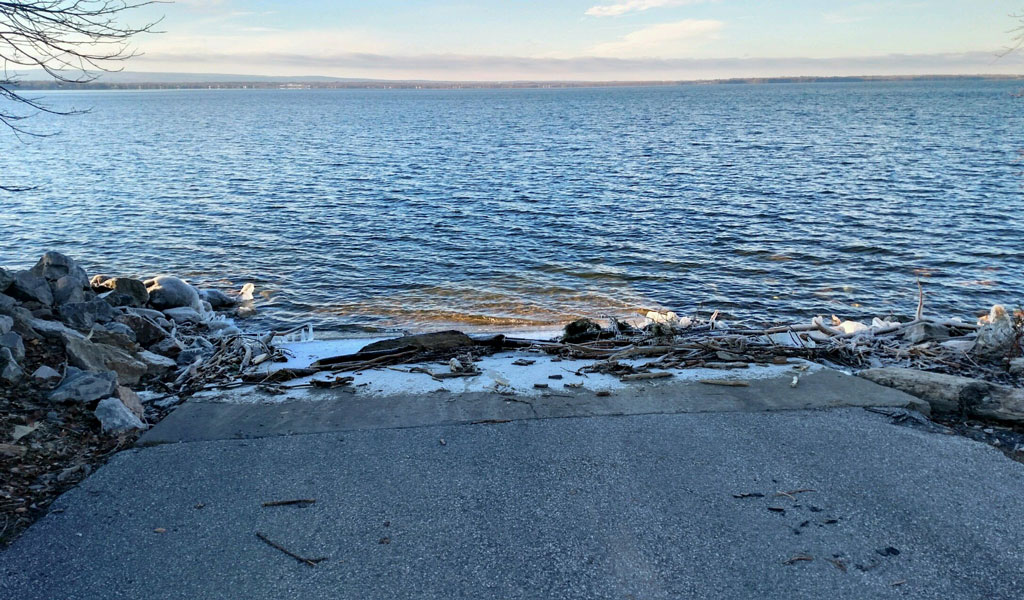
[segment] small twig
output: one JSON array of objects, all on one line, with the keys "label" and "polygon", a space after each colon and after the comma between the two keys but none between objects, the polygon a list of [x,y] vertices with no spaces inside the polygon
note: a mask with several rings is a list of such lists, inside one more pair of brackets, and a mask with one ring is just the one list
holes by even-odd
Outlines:
[{"label": "small twig", "polygon": [[813,557],[809,555],[805,554],[798,554],[782,562],[785,565],[791,565],[797,562],[809,562],[813,561]]},{"label": "small twig", "polygon": [[326,557],[322,558],[306,558],[292,552],[280,545],[267,538],[263,533],[256,532],[256,536],[262,541],[268,545],[295,559],[301,563],[305,564],[311,567],[315,567],[320,562],[326,560]]},{"label": "small twig", "polygon": [[792,500],[796,501],[795,494],[811,492],[815,492],[817,490],[809,489],[799,489],[786,492],[784,491],[779,491],[774,495],[777,497],[786,497]]},{"label": "small twig", "polygon": [[291,505],[300,504],[312,504],[317,501],[314,499],[293,499],[291,500],[273,501],[269,501],[262,503],[262,507],[270,507]]}]

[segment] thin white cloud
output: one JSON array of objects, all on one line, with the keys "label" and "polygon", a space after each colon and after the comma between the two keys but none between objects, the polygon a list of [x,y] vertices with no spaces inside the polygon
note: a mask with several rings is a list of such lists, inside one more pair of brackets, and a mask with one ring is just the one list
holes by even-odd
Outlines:
[{"label": "thin white cloud", "polygon": [[602,17],[617,16],[632,12],[636,12],[645,11],[654,8],[679,6],[697,4],[705,2],[710,0],[624,0],[614,4],[600,5],[596,5],[588,9],[585,14],[591,16]]},{"label": "thin white cloud", "polygon": [[688,19],[675,22],[654,25],[632,32],[615,41],[598,45],[591,49],[591,53],[596,56],[627,57],[647,56],[656,57],[677,56],[691,48],[698,42],[712,38],[724,25],[722,21]]}]

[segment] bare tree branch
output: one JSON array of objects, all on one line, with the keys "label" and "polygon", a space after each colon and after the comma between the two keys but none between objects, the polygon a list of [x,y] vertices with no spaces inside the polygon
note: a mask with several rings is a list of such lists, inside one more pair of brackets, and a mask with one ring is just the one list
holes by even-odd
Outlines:
[{"label": "bare tree branch", "polygon": [[161,2],[153,0],[0,0],[0,102],[0,122],[18,135],[38,136],[43,135],[23,128],[22,122],[34,114],[43,113],[67,115],[85,111],[53,109],[14,90],[17,78],[12,71],[19,68],[38,68],[57,81],[72,83],[82,83],[95,80],[99,73],[120,70],[115,64],[138,55],[129,45],[130,38],[138,34],[153,31],[159,20],[138,27],[122,24],[118,19],[124,12]]}]

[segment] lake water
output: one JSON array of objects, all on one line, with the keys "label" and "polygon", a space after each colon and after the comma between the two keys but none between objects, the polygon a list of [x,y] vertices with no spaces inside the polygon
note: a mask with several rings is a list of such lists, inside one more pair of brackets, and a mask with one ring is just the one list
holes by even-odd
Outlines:
[{"label": "lake water", "polygon": [[1012,97],[1021,83],[973,81],[696,86],[554,90],[132,91],[50,93],[42,96],[58,107],[92,108],[85,116],[35,118],[29,126],[59,136],[21,141],[0,131],[0,172],[6,185],[37,185],[34,191],[0,195],[0,265],[27,267],[47,248],[79,257],[90,273],[174,274],[228,289],[252,280],[263,293],[264,322],[305,322],[341,331],[384,328],[537,328],[578,316],[630,315],[639,309],[666,307],[684,313],[715,310],[755,322],[833,313],[845,317],[913,314],[920,275],[933,314],[971,316],[996,303],[1024,303],[1024,163],[1024,98]]}]

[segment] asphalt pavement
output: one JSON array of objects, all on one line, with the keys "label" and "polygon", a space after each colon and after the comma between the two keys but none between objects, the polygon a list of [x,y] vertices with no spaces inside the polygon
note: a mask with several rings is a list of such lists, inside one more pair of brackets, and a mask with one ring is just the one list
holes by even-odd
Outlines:
[{"label": "asphalt pavement", "polygon": [[[857,408],[811,410],[576,417],[353,430],[247,439],[167,444],[126,450],[62,498],[0,558],[0,598],[34,599],[149,598],[425,598],[794,599],[950,598],[1010,600],[1024,599],[1024,467],[990,447],[958,437],[894,425],[885,417]],[[325,559],[310,566],[262,541],[256,533],[302,558]],[[263,502],[309,498],[316,503],[263,507]]]}]

